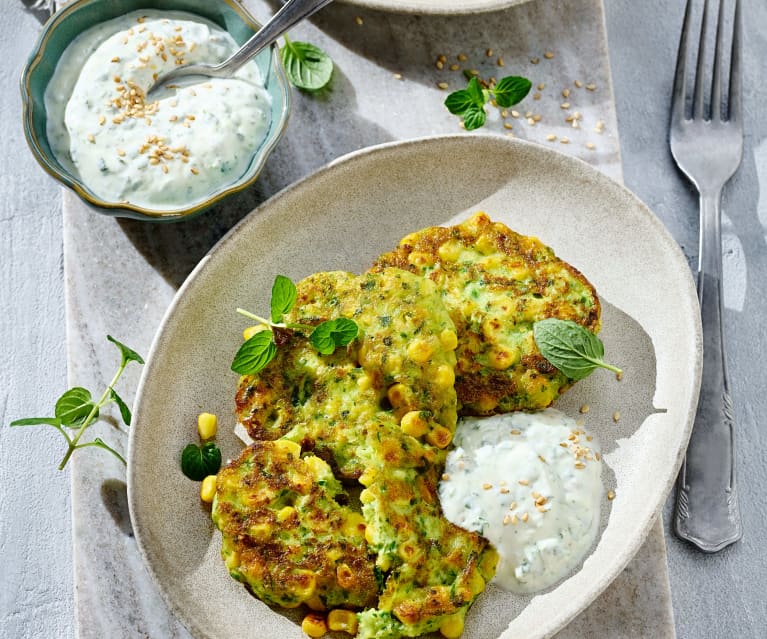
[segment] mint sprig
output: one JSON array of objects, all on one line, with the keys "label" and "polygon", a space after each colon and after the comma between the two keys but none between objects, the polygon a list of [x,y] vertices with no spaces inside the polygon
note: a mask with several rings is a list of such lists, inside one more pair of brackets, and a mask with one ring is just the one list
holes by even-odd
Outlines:
[{"label": "mint sprig", "polygon": [[311,92],[319,91],[328,85],[332,77],[334,66],[331,58],[321,49],[310,43],[290,40],[285,34],[284,45],[280,51],[284,69],[290,83],[300,89]]},{"label": "mint sprig", "polygon": [[449,112],[462,117],[465,129],[472,130],[479,128],[485,124],[487,115],[485,109],[485,104],[493,98],[497,105],[503,108],[508,108],[518,103],[527,96],[532,86],[531,80],[518,76],[508,76],[502,79],[493,86],[484,89],[476,75],[470,79],[466,88],[450,93],[446,98],[444,103]]},{"label": "mint sprig", "polygon": [[271,319],[261,317],[241,308],[236,309],[238,313],[261,324],[265,329],[256,333],[241,345],[232,362],[231,369],[242,375],[249,375],[261,372],[277,355],[278,343],[275,339],[275,330],[281,334],[285,331],[298,331],[308,334],[310,343],[323,355],[330,355],[339,347],[346,346],[354,340],[358,333],[358,326],[354,321],[346,318],[335,318],[314,326],[297,323],[284,323],[284,315],[292,310],[297,300],[297,291],[293,282],[285,276],[277,275],[272,288],[272,295],[270,303]]},{"label": "mint sprig", "polygon": [[[81,443],[81,438],[85,432],[99,416],[101,409],[111,402],[115,403],[126,426],[131,424],[131,411],[114,389],[126,366],[133,361],[144,365],[144,359],[134,351],[112,337],[107,335],[108,340],[117,346],[121,355],[121,361],[116,373],[98,400],[94,401],[90,391],[82,387],[73,387],[62,394],[55,404],[54,417],[36,417],[17,419],[9,424],[13,427],[43,425],[51,426],[61,433],[67,444],[67,450],[58,468],[62,470],[76,450],[88,447],[97,447],[108,451],[126,465],[125,459],[113,448],[97,437],[90,441]],[[65,428],[77,430],[72,436]]]}]

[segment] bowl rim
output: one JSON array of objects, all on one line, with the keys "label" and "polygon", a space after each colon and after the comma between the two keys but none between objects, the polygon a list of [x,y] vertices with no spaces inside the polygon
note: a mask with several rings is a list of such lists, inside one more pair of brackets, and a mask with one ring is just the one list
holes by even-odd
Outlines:
[{"label": "bowl rim", "polygon": [[[237,182],[194,205],[164,210],[146,208],[127,201],[121,202],[106,201],[91,193],[85,184],[67,172],[61,170],[53,164],[40,144],[32,123],[36,101],[32,98],[31,79],[43,59],[47,44],[56,28],[73,14],[87,5],[96,3],[102,0],[75,0],[51,16],[44,26],[28,57],[20,77],[20,86],[22,101],[22,113],[24,134],[28,145],[38,163],[49,175],[71,189],[86,203],[101,210],[103,214],[119,217],[127,215],[134,218],[155,221],[169,221],[185,219],[210,208],[224,199],[249,187],[258,179],[268,157],[284,134],[291,110],[291,90],[281,62],[276,42],[271,45],[271,69],[281,89],[282,99],[280,106],[280,116],[273,133],[252,157],[256,160],[255,170],[249,178],[241,182]],[[214,0],[228,6],[247,25],[256,31],[263,26],[236,0]]]}]

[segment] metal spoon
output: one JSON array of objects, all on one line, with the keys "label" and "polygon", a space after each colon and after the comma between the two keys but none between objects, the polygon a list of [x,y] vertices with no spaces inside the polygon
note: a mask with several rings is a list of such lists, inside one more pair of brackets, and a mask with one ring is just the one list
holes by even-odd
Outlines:
[{"label": "metal spoon", "polygon": [[280,10],[255,34],[237,51],[218,65],[204,64],[192,64],[181,66],[167,73],[160,76],[150,88],[147,94],[151,92],[161,85],[171,80],[177,80],[182,77],[187,76],[229,77],[256,55],[296,24],[308,17],[331,2],[333,0],[288,0]]}]

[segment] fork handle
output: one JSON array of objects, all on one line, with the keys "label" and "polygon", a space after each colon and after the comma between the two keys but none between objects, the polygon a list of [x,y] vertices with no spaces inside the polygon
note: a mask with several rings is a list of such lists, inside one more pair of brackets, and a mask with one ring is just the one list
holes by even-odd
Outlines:
[{"label": "fork handle", "polygon": [[720,189],[700,195],[700,245],[697,289],[701,310],[703,337],[703,366],[700,396],[692,434],[678,484],[675,525],[677,535],[689,541],[705,552],[716,552],[740,539],[742,532],[735,479],[734,414],[730,396],[724,349],[722,322],[722,296],[721,193]]}]

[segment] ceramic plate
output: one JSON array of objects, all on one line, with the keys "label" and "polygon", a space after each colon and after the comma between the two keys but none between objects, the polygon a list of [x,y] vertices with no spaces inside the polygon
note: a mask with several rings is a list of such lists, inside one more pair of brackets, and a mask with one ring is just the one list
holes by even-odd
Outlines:
[{"label": "ceramic plate", "polygon": [[342,0],[346,3],[370,9],[400,13],[455,15],[496,11],[527,2],[530,0]]},{"label": "ceramic plate", "polygon": [[[299,613],[278,612],[262,604],[229,576],[219,555],[220,538],[198,496],[199,484],[184,478],[179,467],[180,450],[196,438],[196,414],[205,410],[219,415],[218,442],[226,459],[234,457],[242,447],[233,435],[233,399],[238,377],[228,369],[245,325],[235,307],[265,311],[274,275],[283,274],[297,280],[315,271],[341,269],[359,272],[406,234],[424,226],[454,223],[481,209],[523,234],[536,235],[590,279],[603,299],[603,338],[608,358],[625,369],[623,381],[601,369],[566,393],[555,406],[583,420],[599,437],[606,465],[603,480],[618,497],[604,504],[601,537],[577,572],[543,594],[523,598],[489,587],[468,614],[465,639],[550,636],[590,603],[626,565],[642,543],[674,481],[689,434],[699,386],[701,343],[697,299],[685,257],[657,218],[629,192],[584,163],[533,144],[498,137],[461,135],[382,145],[344,157],[272,198],[240,223],[201,262],[177,294],[156,337],[140,384],[130,442],[128,484],[133,527],[143,556],[172,610],[197,638],[262,636],[283,639],[300,638]],[[591,408],[584,416],[577,413],[584,404]]]}]

